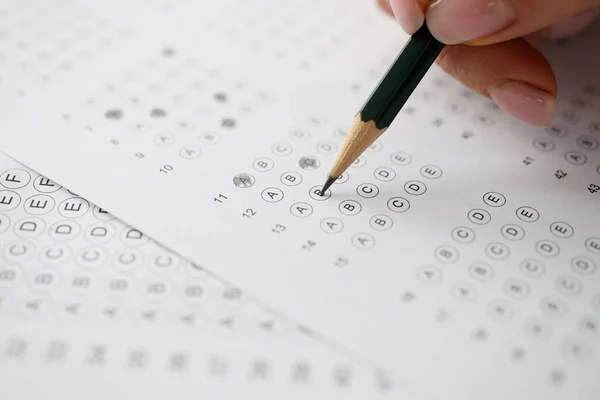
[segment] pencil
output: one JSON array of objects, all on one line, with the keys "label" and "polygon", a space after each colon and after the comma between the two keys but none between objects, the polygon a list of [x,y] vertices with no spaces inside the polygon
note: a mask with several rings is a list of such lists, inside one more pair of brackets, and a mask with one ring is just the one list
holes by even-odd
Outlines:
[{"label": "pencil", "polygon": [[400,54],[354,119],[342,148],[329,174],[326,182],[321,190],[321,196],[324,196],[326,192],[331,186],[362,153],[387,130],[419,83],[433,64],[445,45],[436,40],[430,32],[425,23],[416,33],[412,35]]}]

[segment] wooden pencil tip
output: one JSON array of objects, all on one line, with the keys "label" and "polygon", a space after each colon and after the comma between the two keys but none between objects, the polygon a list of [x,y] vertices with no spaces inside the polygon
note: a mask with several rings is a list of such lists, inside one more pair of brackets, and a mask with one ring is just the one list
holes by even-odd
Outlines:
[{"label": "wooden pencil tip", "polygon": [[334,184],[337,179],[337,176],[336,178],[329,176],[326,182],[323,187],[320,191],[320,195],[321,197],[325,196],[326,193],[329,188]]}]

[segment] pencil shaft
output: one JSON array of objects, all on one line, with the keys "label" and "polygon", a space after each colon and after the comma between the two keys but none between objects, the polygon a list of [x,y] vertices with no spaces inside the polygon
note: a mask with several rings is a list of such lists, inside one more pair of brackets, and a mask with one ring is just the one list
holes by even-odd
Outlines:
[{"label": "pencil shaft", "polygon": [[361,110],[360,114],[363,121],[374,121],[377,129],[385,129],[390,125],[442,50],[445,45],[435,39],[428,29],[425,23],[411,38]]},{"label": "pencil shaft", "polygon": [[445,45],[434,39],[425,23],[411,38],[363,107],[356,116],[340,152],[321,191],[321,196],[349,166],[370,145],[389,127],[417,86],[442,50]]}]

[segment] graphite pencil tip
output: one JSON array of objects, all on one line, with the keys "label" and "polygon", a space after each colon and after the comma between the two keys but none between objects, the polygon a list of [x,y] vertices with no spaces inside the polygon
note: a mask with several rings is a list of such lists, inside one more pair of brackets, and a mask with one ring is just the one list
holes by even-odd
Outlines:
[{"label": "graphite pencil tip", "polygon": [[325,194],[330,187],[334,184],[337,179],[329,176],[323,187],[320,192],[320,196],[325,196]]}]

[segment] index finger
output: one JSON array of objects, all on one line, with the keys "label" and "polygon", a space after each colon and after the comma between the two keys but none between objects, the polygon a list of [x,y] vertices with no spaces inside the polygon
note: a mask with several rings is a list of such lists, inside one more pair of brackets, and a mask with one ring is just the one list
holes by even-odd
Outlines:
[{"label": "index finger", "polygon": [[600,6],[600,0],[391,0],[391,5],[398,19],[402,21],[402,14],[414,12],[409,5],[415,2],[426,15],[427,24],[433,35],[439,40],[447,44],[465,43],[476,45],[497,43],[528,35],[585,12],[597,13]]}]

